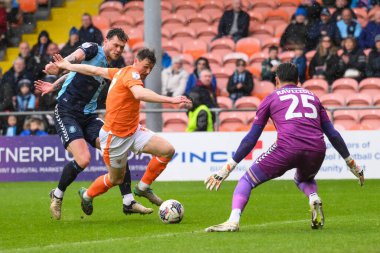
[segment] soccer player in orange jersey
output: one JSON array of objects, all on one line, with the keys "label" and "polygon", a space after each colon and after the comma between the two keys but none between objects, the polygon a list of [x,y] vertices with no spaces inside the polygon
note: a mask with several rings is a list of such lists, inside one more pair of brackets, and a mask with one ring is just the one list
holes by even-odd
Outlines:
[{"label": "soccer player in orange jersey", "polygon": [[150,187],[153,182],[162,172],[175,153],[174,147],[166,140],[147,129],[142,127],[139,123],[140,100],[147,102],[181,104],[188,108],[192,106],[191,101],[184,96],[170,97],[160,95],[144,87],[143,81],[152,70],[156,62],[155,52],[147,48],[143,48],[138,52],[133,65],[121,69],[113,68],[105,68],[81,64],[72,64],[64,59],[59,55],[54,56],[55,64],[60,68],[92,76],[99,76],[112,80],[108,93],[106,103],[106,108],[105,123],[99,133],[101,150],[109,173],[101,176],[95,180],[88,189],[82,188],[78,191],[81,198],[82,210],[89,216],[93,210],[92,200],[97,196],[106,192],[112,187],[121,183],[123,180],[128,151],[136,153],[148,153],[153,155],[141,180],[136,186],[134,190],[135,195],[146,198],[154,204],[160,206],[163,201],[156,195],[152,191]]}]

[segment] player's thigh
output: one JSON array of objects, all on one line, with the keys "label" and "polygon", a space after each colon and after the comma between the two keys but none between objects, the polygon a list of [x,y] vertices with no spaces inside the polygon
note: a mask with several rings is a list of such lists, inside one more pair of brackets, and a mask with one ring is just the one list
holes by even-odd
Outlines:
[{"label": "player's thigh", "polygon": [[118,169],[122,169],[126,167],[126,163],[128,158],[128,153],[132,145],[133,141],[130,137],[125,138],[121,138],[101,129],[99,133],[99,141],[101,150],[103,155],[103,159],[107,167]]},{"label": "player's thigh", "polygon": [[325,156],[325,152],[304,151],[300,151],[295,167],[296,167],[295,180],[299,182],[302,182],[312,180],[319,171],[324,160]]},{"label": "player's thigh", "polygon": [[142,152],[151,154],[155,156],[162,157],[169,157],[173,156],[175,151],[173,146],[165,139],[157,135],[153,135],[143,148]]},{"label": "player's thigh", "polygon": [[84,129],[84,137],[86,140],[92,147],[100,149],[98,148],[100,148],[98,140],[100,130],[104,124],[104,123],[99,117],[98,119],[96,115],[91,115],[87,120],[86,125]]},{"label": "player's thigh", "polygon": [[68,146],[67,145],[67,149],[73,156],[75,161],[82,167],[86,167],[90,161],[91,156],[90,154],[86,140],[82,138],[83,139],[76,139],[70,142]]}]

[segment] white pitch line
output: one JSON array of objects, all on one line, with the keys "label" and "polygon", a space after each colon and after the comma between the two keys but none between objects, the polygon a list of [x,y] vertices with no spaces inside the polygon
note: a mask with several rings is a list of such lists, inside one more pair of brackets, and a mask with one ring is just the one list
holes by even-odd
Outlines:
[{"label": "white pitch line", "polygon": [[[106,243],[121,241],[131,239],[135,241],[158,238],[175,236],[176,235],[194,234],[205,233],[204,229],[200,230],[182,232],[170,233],[160,234],[156,234],[144,236],[128,237],[112,238],[101,240],[84,241],[78,242],[61,243],[57,244],[51,244],[43,246],[36,247],[20,248],[5,250],[0,250],[0,253],[6,253],[27,252],[38,251],[51,249],[55,249],[63,247],[81,246],[89,244],[93,244]],[[242,226],[242,228],[259,227],[265,227],[275,225],[280,225],[297,223],[306,222],[310,220],[287,220],[289,221],[269,222],[270,223],[254,224]]]}]

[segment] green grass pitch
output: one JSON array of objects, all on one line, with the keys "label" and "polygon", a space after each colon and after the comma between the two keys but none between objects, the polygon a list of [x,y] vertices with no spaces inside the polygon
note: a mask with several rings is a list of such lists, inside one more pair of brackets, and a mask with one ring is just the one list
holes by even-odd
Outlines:
[{"label": "green grass pitch", "polygon": [[[166,199],[172,198],[180,201],[185,207],[184,220],[179,224],[166,225],[159,220],[156,206],[153,214],[145,216],[138,215],[126,216],[122,213],[121,198],[116,187],[94,201],[94,214],[88,218],[81,211],[77,190],[81,185],[88,186],[90,182],[76,182],[67,191],[64,199],[62,220],[57,221],[50,219],[48,193],[57,183],[0,183],[0,252],[52,253],[57,252],[78,252],[82,253],[109,252],[218,252],[361,252],[380,252],[380,180],[367,180],[365,186],[361,187],[353,180],[330,181],[319,180],[319,194],[323,201],[326,220],[323,230],[311,230],[310,225],[310,217],[307,199],[296,187],[292,181],[275,181],[269,182],[254,190],[249,203],[242,217],[240,233],[204,233],[204,228],[225,221],[229,215],[232,195],[236,182],[225,182],[219,192],[207,192],[202,182],[157,182],[154,186],[155,192]],[[147,206],[151,206],[146,199],[137,199]]]}]

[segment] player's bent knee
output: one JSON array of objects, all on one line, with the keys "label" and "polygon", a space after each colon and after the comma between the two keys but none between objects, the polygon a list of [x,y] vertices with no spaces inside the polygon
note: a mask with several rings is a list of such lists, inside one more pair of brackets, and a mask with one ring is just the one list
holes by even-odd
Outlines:
[{"label": "player's bent knee", "polygon": [[175,151],[174,147],[170,144],[166,147],[164,154],[162,156],[166,158],[172,158],[174,156],[175,152]]}]

